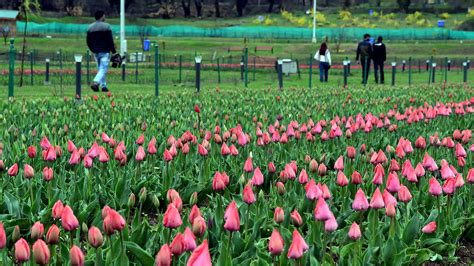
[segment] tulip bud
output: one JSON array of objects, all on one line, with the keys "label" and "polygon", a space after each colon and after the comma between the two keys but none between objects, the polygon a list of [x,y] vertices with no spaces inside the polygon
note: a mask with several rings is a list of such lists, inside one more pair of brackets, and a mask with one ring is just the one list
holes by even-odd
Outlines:
[{"label": "tulip bud", "polygon": [[36,264],[41,265],[46,265],[49,263],[50,257],[50,253],[49,249],[47,245],[43,240],[39,239],[33,245],[33,254]]},{"label": "tulip bud", "polygon": [[146,187],[142,187],[139,193],[139,201],[142,205],[146,200],[147,196],[147,192]]},{"label": "tulip bud", "polygon": [[84,265],[84,255],[79,247],[78,247],[74,245],[70,250],[70,256],[71,266],[80,266]]},{"label": "tulip bud", "polygon": [[279,194],[280,195],[284,195],[286,191],[285,192],[285,187],[283,183],[281,182],[277,182],[276,187],[277,185],[277,190]]},{"label": "tulip bud", "polygon": [[199,237],[203,236],[206,230],[206,223],[204,219],[200,216],[194,219],[192,225],[192,230],[194,235]]},{"label": "tulip bud", "polygon": [[29,165],[28,164],[24,164],[24,176],[26,179],[30,179],[33,178],[35,173],[34,174],[34,169]]},{"label": "tulip bud", "polygon": [[133,193],[131,193],[128,199],[127,205],[129,208],[130,209],[135,205],[136,201],[135,194]]},{"label": "tulip bud", "polygon": [[59,243],[59,237],[60,231],[58,227],[57,226],[53,224],[49,229],[46,235],[46,242],[51,245],[54,245]]},{"label": "tulip bud", "polygon": [[259,201],[264,201],[265,199],[265,192],[264,194],[263,190],[260,190],[258,194],[258,197]]},{"label": "tulip bud", "polygon": [[15,225],[12,235],[12,242],[17,242],[20,238],[20,229],[18,225],[16,227]]},{"label": "tulip bud", "polygon": [[283,222],[285,217],[284,216],[284,212],[282,208],[278,207],[277,207],[274,212],[274,221],[278,224],[282,223]]},{"label": "tulip bud", "polygon": [[31,229],[31,238],[34,240],[42,238],[42,237],[44,233],[44,228],[43,223],[42,225],[40,221],[34,223]]},{"label": "tulip bud", "polygon": [[97,227],[93,226],[89,229],[88,234],[88,240],[92,247],[93,246],[95,248],[102,246],[103,242],[103,236],[99,229]]},{"label": "tulip bud", "polygon": [[152,198],[152,202],[155,208],[158,209],[160,206],[160,202],[157,196],[155,195],[153,195]]},{"label": "tulip bud", "polygon": [[198,199],[198,195],[197,192],[195,192],[190,196],[189,205],[192,206],[196,204]]},{"label": "tulip bud", "polygon": [[15,257],[16,261],[20,263],[28,261],[30,258],[30,248],[28,244],[25,239],[22,238],[17,241],[16,241],[14,246],[15,252]]},{"label": "tulip bud", "polygon": [[85,234],[83,235],[87,234],[89,229],[86,223],[82,223],[81,229],[83,234]]},{"label": "tulip bud", "polygon": [[0,160],[0,171],[6,170],[5,169],[5,165],[3,161],[4,160]]}]

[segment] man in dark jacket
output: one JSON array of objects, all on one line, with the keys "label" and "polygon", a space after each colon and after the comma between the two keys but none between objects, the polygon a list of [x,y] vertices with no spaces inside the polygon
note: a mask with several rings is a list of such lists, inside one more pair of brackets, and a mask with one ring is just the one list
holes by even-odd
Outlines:
[{"label": "man in dark jacket", "polygon": [[362,84],[366,84],[368,76],[370,69],[370,61],[372,57],[373,50],[372,45],[370,42],[370,37],[369,33],[364,35],[364,40],[358,44],[356,57],[356,61],[360,61],[362,68]]},{"label": "man in dark jacket", "polygon": [[383,39],[382,36],[379,36],[376,43],[373,46],[373,56],[374,66],[375,80],[377,84],[379,80],[378,72],[380,69],[380,83],[384,85],[384,63],[386,60],[386,48],[383,42],[382,43]]},{"label": "man in dark jacket", "polygon": [[93,81],[91,88],[94,91],[99,91],[99,86],[101,87],[103,92],[108,92],[106,81],[106,75],[110,58],[110,53],[116,54],[116,52],[111,29],[110,25],[104,22],[105,20],[105,13],[102,11],[97,11],[95,14],[96,21],[88,27],[87,36],[87,43],[88,47],[94,54],[98,68],[98,72]]}]

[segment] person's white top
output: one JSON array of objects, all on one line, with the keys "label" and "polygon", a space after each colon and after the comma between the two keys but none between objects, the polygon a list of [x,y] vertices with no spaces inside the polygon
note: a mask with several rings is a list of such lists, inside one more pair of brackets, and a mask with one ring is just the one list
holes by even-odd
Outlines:
[{"label": "person's white top", "polygon": [[331,56],[328,48],[325,53],[325,55],[320,55],[319,53],[319,49],[317,52],[314,57],[314,59],[319,61],[321,62],[325,62],[329,63],[330,66],[331,64]]}]

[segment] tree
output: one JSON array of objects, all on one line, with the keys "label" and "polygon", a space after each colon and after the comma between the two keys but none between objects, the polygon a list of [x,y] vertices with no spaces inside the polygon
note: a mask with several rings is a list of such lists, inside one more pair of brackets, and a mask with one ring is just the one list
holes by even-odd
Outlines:
[{"label": "tree", "polygon": [[243,15],[243,11],[245,7],[246,6],[248,1],[246,0],[236,0],[237,15],[238,17],[242,17]]},{"label": "tree", "polygon": [[184,18],[185,17],[187,18],[191,16],[191,0],[182,0],[181,2],[184,14]]},{"label": "tree", "polygon": [[269,7],[267,12],[270,13],[272,13],[274,4],[276,2],[273,0],[269,0]]},{"label": "tree", "polygon": [[215,17],[220,17],[220,11],[219,0],[215,0],[214,2],[215,10]]},{"label": "tree", "polygon": [[399,6],[400,9],[406,13],[408,13],[410,4],[411,4],[411,0],[397,0],[397,2]]},{"label": "tree", "polygon": [[196,14],[199,19],[200,18],[202,17],[202,0],[196,0],[193,2],[195,2]]},{"label": "tree", "polygon": [[4,43],[5,45],[7,44],[7,40],[10,33],[10,27],[8,26],[0,26],[0,30],[2,33],[2,35],[4,39]]},{"label": "tree", "polygon": [[22,87],[23,83],[24,65],[26,49],[26,38],[27,28],[29,17],[33,12],[34,11],[39,11],[40,9],[40,5],[38,0],[22,0],[20,4],[19,9],[21,15],[25,21],[25,24],[23,32],[23,40],[21,58],[20,80],[20,82],[19,86]]}]

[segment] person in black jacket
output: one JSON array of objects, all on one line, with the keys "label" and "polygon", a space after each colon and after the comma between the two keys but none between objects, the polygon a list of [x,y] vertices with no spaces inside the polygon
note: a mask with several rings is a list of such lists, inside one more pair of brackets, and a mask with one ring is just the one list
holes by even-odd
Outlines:
[{"label": "person in black jacket", "polygon": [[373,60],[374,64],[375,82],[377,83],[379,82],[379,78],[378,73],[380,69],[380,83],[384,85],[384,63],[386,60],[386,48],[383,42],[382,43],[383,39],[382,36],[379,36],[376,43],[373,46]]},{"label": "person in black jacket", "polygon": [[87,36],[87,43],[88,47],[94,55],[96,62],[98,66],[98,71],[91,85],[91,89],[96,92],[99,91],[99,86],[101,87],[103,92],[108,92],[106,81],[106,75],[110,58],[110,53],[116,54],[116,52],[111,29],[110,25],[104,22],[105,20],[105,15],[104,11],[97,11],[95,14],[96,21],[88,27]]},{"label": "person in black jacket", "polygon": [[364,40],[358,44],[356,57],[356,61],[360,62],[362,67],[362,84],[366,84],[368,76],[370,69],[370,61],[372,57],[373,50],[372,45],[370,42],[370,37],[369,33],[364,35]]}]

